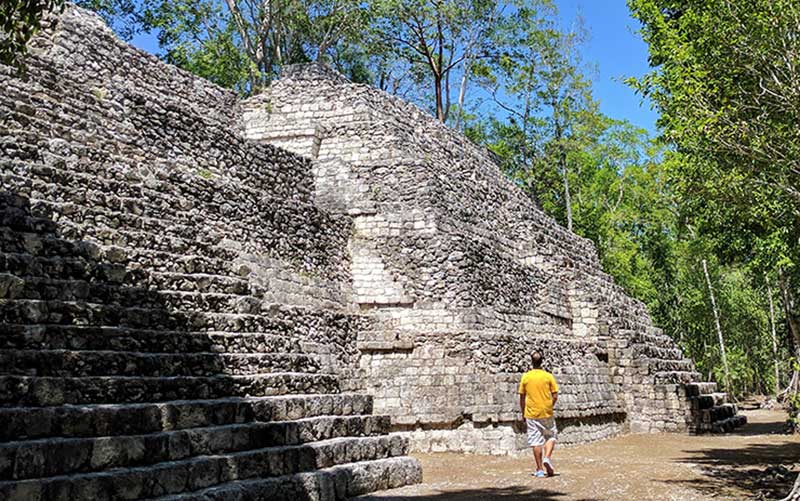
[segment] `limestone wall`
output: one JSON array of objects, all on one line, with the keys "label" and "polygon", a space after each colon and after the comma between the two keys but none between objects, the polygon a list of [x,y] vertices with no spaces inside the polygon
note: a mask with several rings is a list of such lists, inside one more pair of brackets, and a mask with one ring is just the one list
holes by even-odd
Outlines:
[{"label": "limestone wall", "polygon": [[375,322],[354,309],[349,244],[354,225],[347,215],[329,213],[316,205],[311,161],[289,152],[242,138],[237,95],[166,64],[116,39],[98,16],[70,5],[35,38],[24,75],[0,64],[0,499],[143,499],[182,494],[188,499],[222,496],[228,499],[341,499],[420,480],[419,463],[405,456],[408,440],[389,435],[389,418],[373,415],[370,397],[341,391],[357,360],[357,333]]},{"label": "limestone wall", "polygon": [[[4,190],[29,199],[34,213],[56,219],[61,236],[96,244],[98,254],[129,262],[130,267],[163,274],[186,272],[226,273],[248,279],[248,287],[259,290],[264,303],[343,308],[350,294],[348,240],[352,228],[349,218],[327,214],[314,206],[310,161],[268,145],[257,145],[240,137],[237,127],[238,107],[236,95],[163,63],[117,40],[109,29],[83,10],[71,9],[49,38],[38,38],[26,79],[15,78],[6,67],[0,77],[4,88],[0,175]],[[262,305],[240,305],[241,313]],[[186,283],[187,292],[197,285]],[[85,31],[87,23],[96,29]]]},{"label": "limestone wall", "polygon": [[685,430],[690,422],[689,407],[682,384],[699,376],[669,338],[653,327],[643,304],[627,296],[602,270],[592,243],[565,230],[542,212],[531,199],[505,178],[492,156],[410,104],[363,85],[354,85],[328,68],[313,66],[287,67],[281,80],[266,92],[244,102],[242,126],[246,137],[282,146],[314,159],[316,200],[331,210],[352,215],[355,229],[349,244],[354,265],[355,303],[379,321],[372,329],[359,333],[360,364],[350,383],[376,396],[376,408],[392,415],[396,428],[409,431],[417,448],[512,452],[522,447],[521,437],[514,433],[514,421],[518,418],[516,384],[534,347],[545,351],[549,366],[563,385],[559,409],[564,442],[578,442],[610,436],[624,431]]}]

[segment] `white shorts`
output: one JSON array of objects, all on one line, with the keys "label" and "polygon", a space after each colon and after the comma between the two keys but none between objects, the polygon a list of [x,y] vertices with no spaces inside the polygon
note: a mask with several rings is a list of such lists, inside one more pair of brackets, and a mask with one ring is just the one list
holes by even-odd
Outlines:
[{"label": "white shorts", "polygon": [[543,446],[548,440],[557,440],[557,434],[558,432],[554,417],[549,418],[531,419],[530,418],[526,419],[527,427],[527,442],[529,446]]}]

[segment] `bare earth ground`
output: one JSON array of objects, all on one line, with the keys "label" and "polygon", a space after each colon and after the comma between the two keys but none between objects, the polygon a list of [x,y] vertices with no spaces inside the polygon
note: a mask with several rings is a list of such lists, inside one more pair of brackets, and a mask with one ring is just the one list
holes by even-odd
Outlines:
[{"label": "bare earth ground", "polygon": [[417,455],[423,466],[424,483],[362,497],[358,501],[471,500],[585,500],[700,500],[779,499],[787,494],[800,466],[800,437],[784,434],[786,414],[780,411],[753,410],[744,412],[750,423],[732,434],[692,436],[679,434],[629,435],[581,446],[558,449],[553,457],[558,476],[543,479],[531,478],[533,459],[452,454],[431,454]]}]

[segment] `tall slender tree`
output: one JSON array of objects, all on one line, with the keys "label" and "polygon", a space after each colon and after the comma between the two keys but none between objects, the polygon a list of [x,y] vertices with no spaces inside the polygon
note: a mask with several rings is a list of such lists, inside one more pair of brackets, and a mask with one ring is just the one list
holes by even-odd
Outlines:
[{"label": "tall slender tree", "polygon": [[[414,77],[421,86],[425,83],[432,93],[434,114],[440,121],[447,122],[451,111],[454,75],[458,69],[462,70],[461,88],[466,90],[471,69],[476,60],[487,56],[492,47],[490,33],[503,9],[502,4],[495,0],[371,0],[368,5],[374,14],[373,35],[375,43],[383,52],[390,53],[407,62]],[[459,95],[460,111],[463,111],[463,102]]]}]

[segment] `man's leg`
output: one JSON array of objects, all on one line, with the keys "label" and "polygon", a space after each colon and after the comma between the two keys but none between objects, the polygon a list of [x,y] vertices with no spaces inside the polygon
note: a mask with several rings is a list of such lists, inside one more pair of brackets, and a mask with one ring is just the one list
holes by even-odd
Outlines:
[{"label": "man's leg", "polygon": [[536,471],[543,471],[542,455],[543,451],[543,446],[532,446],[536,467]]},{"label": "man's leg", "polygon": [[535,420],[531,419],[526,419],[527,429],[527,439],[528,445],[532,448],[536,465],[536,472],[544,472],[542,459],[543,447],[545,440],[542,434],[542,431],[537,424]]},{"label": "man's leg", "polygon": [[544,446],[544,457],[549,458],[547,459],[551,458],[556,443],[556,439],[550,438],[552,439],[547,440],[547,441]]},{"label": "man's leg", "polygon": [[544,448],[544,454],[543,465],[548,476],[554,476],[554,469],[550,459],[552,455],[556,442],[555,438],[551,438],[546,441]]}]

